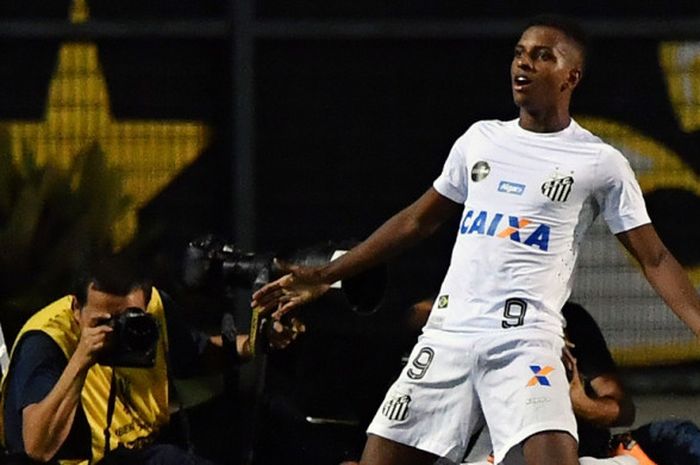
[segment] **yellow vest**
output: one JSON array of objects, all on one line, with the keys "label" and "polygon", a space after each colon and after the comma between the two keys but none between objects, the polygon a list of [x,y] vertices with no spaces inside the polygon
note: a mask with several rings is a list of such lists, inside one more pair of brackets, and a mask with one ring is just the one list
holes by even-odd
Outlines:
[{"label": "yellow vest", "polygon": [[[168,382],[166,356],[168,346],[165,315],[162,300],[157,290],[153,288],[151,299],[146,311],[158,321],[160,332],[154,368],[114,368],[95,364],[89,370],[81,394],[81,403],[91,429],[92,460],[60,461],[61,464],[95,463],[103,458],[105,447],[105,433],[108,402],[113,373],[115,377],[116,399],[110,429],[110,451],[121,445],[131,449],[150,441],[169,420],[168,399]],[[80,333],[71,308],[72,296],[66,296],[52,303],[32,316],[20,331],[13,346],[13,350],[28,331],[42,331],[52,338],[61,348],[68,360],[77,348]],[[7,376],[2,381],[3,402]]]}]

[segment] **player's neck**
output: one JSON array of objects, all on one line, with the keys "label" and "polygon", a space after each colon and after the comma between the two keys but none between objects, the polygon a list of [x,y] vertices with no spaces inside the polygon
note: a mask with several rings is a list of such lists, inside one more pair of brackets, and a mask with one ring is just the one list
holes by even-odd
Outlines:
[{"label": "player's neck", "polygon": [[519,126],[529,131],[542,133],[557,132],[562,130],[569,126],[571,119],[570,115],[568,111],[542,111],[538,112],[520,108],[519,119]]}]

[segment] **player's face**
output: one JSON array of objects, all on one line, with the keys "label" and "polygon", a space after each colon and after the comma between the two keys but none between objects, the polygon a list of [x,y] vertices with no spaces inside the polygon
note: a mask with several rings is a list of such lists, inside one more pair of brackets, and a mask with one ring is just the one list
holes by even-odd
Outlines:
[{"label": "player's face", "polygon": [[515,48],[511,68],[512,90],[514,100],[517,106],[523,109],[535,112],[544,111],[564,105],[568,105],[571,92],[580,79],[580,55],[578,50],[562,32],[554,28],[542,26],[534,26],[529,28],[524,32]]}]

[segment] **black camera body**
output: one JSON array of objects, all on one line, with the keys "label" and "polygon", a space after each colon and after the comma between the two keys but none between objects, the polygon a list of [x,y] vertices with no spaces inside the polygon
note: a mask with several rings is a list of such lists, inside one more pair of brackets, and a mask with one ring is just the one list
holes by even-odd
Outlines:
[{"label": "black camera body", "polygon": [[[183,271],[183,281],[189,288],[200,288],[212,285],[216,287],[225,286],[257,289],[283,275],[284,271],[280,269],[274,258],[278,258],[287,263],[311,267],[325,265],[353,246],[354,242],[347,241],[339,243],[329,241],[304,249],[279,256],[271,252],[259,254],[242,251],[235,246],[212,235],[208,235],[190,242],[185,251]],[[386,265],[379,265],[358,275],[334,284],[330,288],[341,291],[343,302],[335,303],[347,307],[359,314],[371,314],[377,310],[382,300],[387,281]]]},{"label": "black camera body", "polygon": [[155,361],[159,336],[159,329],[155,318],[138,307],[130,307],[119,314],[103,320],[98,324],[110,326],[114,330],[108,335],[107,344],[98,356],[98,363],[105,366],[124,367],[151,368],[155,366]]}]

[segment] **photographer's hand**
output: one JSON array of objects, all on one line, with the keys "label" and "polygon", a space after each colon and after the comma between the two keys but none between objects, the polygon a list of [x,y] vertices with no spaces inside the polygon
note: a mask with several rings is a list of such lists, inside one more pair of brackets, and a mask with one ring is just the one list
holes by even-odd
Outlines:
[{"label": "photographer's hand", "polygon": [[306,331],[306,326],[298,319],[293,317],[288,321],[280,321],[276,320],[272,324],[268,325],[267,336],[269,347],[274,350],[279,350],[287,347]]},{"label": "photographer's hand", "polygon": [[303,267],[292,265],[287,265],[277,262],[280,269],[289,273],[277,280],[267,284],[252,295],[251,307],[259,307],[264,312],[274,311],[272,317],[278,321],[285,314],[300,306],[319,298],[329,289],[331,285],[322,281],[316,268]]},{"label": "photographer's hand", "polygon": [[80,322],[81,329],[80,332],[80,337],[77,348],[72,357],[79,366],[84,368],[88,368],[96,363],[98,355],[107,343],[108,335],[114,330],[103,322],[111,316],[108,314],[101,313],[96,315],[90,315],[86,320]]},{"label": "photographer's hand", "polygon": [[562,359],[565,366],[570,375],[570,395],[575,411],[580,405],[584,404],[588,397],[585,391],[585,386],[580,372],[578,368],[577,360],[574,356],[571,350],[576,346],[567,339],[563,351],[563,355]]},{"label": "photographer's hand", "polygon": [[599,427],[628,426],[633,423],[635,414],[634,404],[625,395],[620,382],[615,374],[599,374],[589,381],[592,392],[588,393],[585,386],[585,382],[578,366],[578,362],[571,350],[576,346],[567,340],[563,353],[563,361],[566,368],[571,374],[570,387],[570,396],[576,417]]}]

